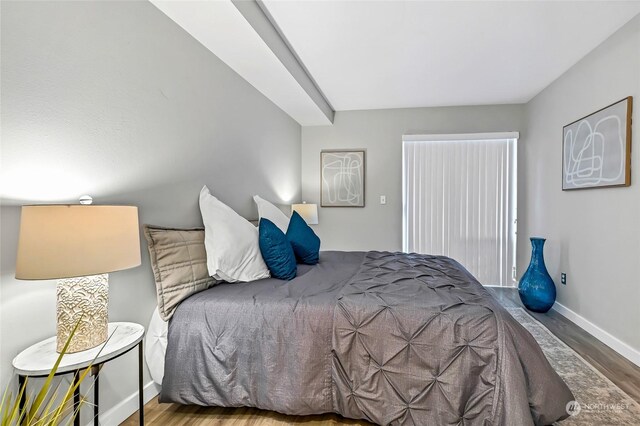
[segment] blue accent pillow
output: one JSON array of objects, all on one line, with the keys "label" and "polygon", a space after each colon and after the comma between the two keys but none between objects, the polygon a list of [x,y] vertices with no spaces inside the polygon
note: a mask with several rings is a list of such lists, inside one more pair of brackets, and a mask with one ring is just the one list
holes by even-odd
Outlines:
[{"label": "blue accent pillow", "polygon": [[310,265],[317,264],[319,260],[320,240],[311,228],[298,213],[294,211],[291,217],[286,235],[299,262]]},{"label": "blue accent pillow", "polygon": [[271,273],[272,277],[285,280],[290,280],[296,277],[297,271],[297,265],[295,255],[291,245],[286,236],[274,223],[267,219],[261,218],[259,224],[259,245],[263,259]]}]

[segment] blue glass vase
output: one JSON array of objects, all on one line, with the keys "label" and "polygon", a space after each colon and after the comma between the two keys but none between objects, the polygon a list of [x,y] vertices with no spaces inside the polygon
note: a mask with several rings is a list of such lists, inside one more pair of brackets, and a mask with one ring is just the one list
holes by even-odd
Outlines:
[{"label": "blue glass vase", "polygon": [[554,282],[548,272],[544,261],[543,248],[546,240],[543,238],[531,237],[532,253],[530,263],[518,286],[519,295],[524,306],[531,311],[543,313],[548,311],[554,304],[556,297],[556,290]]}]

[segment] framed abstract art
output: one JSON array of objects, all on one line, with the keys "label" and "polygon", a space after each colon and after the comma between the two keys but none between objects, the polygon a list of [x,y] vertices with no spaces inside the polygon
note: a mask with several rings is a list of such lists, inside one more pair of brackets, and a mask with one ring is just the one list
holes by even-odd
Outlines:
[{"label": "framed abstract art", "polygon": [[628,97],[564,126],[563,132],[562,190],[568,190],[622,186],[629,186],[631,182],[631,133],[632,97]]},{"label": "framed abstract art", "polygon": [[365,207],[365,150],[323,150],[321,153],[321,207]]}]

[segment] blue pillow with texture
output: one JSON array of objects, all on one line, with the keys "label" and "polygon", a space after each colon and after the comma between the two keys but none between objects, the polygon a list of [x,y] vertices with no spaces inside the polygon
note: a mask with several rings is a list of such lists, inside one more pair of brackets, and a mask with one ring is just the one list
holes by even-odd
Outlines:
[{"label": "blue pillow with texture", "polygon": [[286,236],[274,223],[267,219],[261,218],[259,224],[259,245],[262,256],[267,266],[271,273],[272,277],[285,280],[290,280],[296,277],[297,271],[297,267],[296,258],[291,245]]},{"label": "blue pillow with texture", "polygon": [[291,217],[287,231],[286,236],[290,243],[297,259],[301,263],[310,265],[317,264],[319,260],[320,239],[311,228],[298,213],[294,211]]}]

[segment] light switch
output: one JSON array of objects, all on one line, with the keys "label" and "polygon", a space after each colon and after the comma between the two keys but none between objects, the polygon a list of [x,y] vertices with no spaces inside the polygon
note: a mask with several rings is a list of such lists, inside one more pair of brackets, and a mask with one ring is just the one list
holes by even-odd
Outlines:
[{"label": "light switch", "polygon": [[380,198],[380,203],[381,205],[385,205],[386,203],[386,197],[385,195],[381,195]]}]

